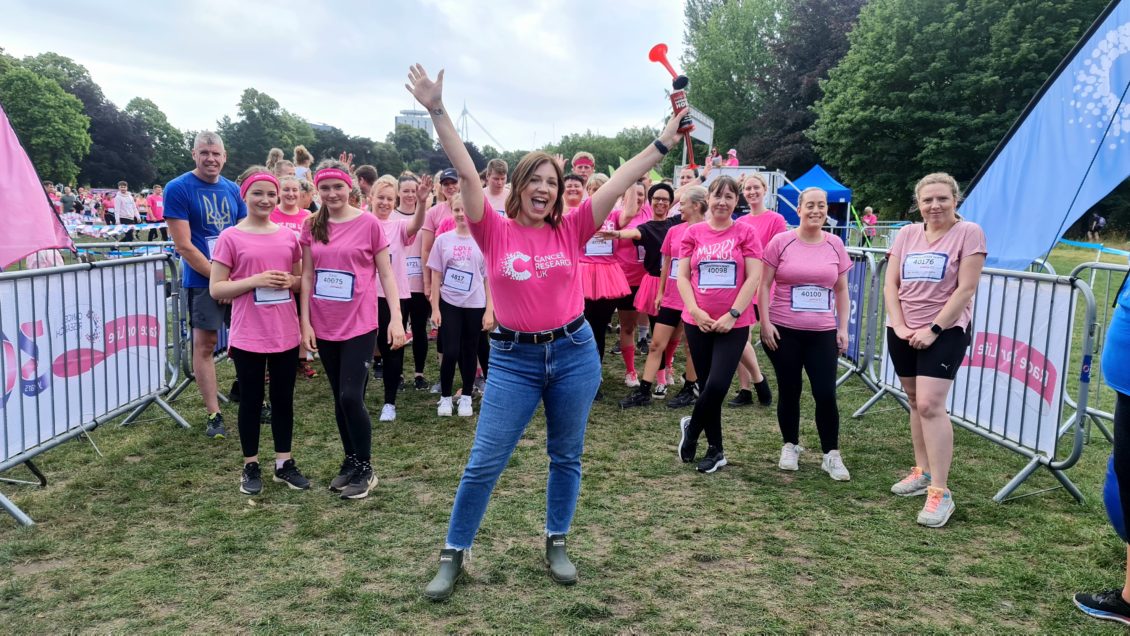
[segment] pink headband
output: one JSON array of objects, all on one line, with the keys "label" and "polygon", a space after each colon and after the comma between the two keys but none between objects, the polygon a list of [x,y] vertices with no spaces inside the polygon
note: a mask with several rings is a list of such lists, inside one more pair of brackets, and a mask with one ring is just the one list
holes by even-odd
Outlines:
[{"label": "pink headband", "polygon": [[583,165],[592,166],[594,165],[594,161],[586,157],[581,157],[572,161],[573,166]]},{"label": "pink headband", "polygon": [[266,181],[272,183],[276,188],[276,193],[279,189],[279,183],[275,177],[271,174],[266,172],[256,172],[246,178],[242,183],[240,189],[240,194],[241,198],[245,198],[248,191],[253,184],[257,182]]},{"label": "pink headband", "polygon": [[314,177],[314,183],[317,187],[321,181],[327,179],[338,179],[344,181],[351,189],[353,185],[352,179],[347,172],[337,168],[324,168],[316,173]]}]

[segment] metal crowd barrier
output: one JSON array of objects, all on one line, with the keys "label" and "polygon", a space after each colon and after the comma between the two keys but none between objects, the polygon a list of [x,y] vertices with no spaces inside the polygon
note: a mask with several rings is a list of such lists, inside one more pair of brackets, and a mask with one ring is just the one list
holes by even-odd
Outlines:
[{"label": "metal crowd barrier", "polygon": [[[23,463],[45,487],[46,481],[32,460],[42,453],[125,414],[121,426],[132,424],[150,405],[156,405],[177,424],[188,429],[188,423],[163,399],[178,377],[180,351],[168,326],[179,321],[179,275],[168,254],[80,264],[45,269],[0,273],[0,473]],[[33,525],[31,518],[0,493],[0,506],[22,524]],[[7,483],[30,483],[2,478]]]},{"label": "metal crowd barrier", "polygon": [[[1102,351],[1106,334],[1113,317],[1113,305],[1123,278],[1127,276],[1130,266],[1101,262],[1087,262],[1077,266],[1071,271],[1071,276],[1087,280],[1096,298],[1097,314],[1097,330],[1095,336],[1095,355],[1092,365],[1096,381],[1092,383],[1089,399],[1084,409],[1087,416],[1088,425],[1093,424],[1113,444],[1113,433],[1103,422],[1113,423],[1113,411],[1117,393],[1103,382],[1101,356],[1105,353],[1116,354]],[[1073,408],[1078,408],[1077,402],[1068,395],[1065,400]],[[1125,356],[1127,352],[1118,352]]]},{"label": "metal crowd barrier", "polygon": [[852,262],[852,269],[848,271],[848,293],[851,300],[849,326],[849,342],[847,350],[839,357],[839,365],[845,370],[837,380],[836,386],[840,387],[853,377],[860,379],[871,391],[876,392],[880,390],[873,378],[873,365],[875,341],[871,324],[874,311],[874,298],[872,288],[875,284],[876,268],[874,253],[862,249],[849,247],[847,251]]},{"label": "metal crowd barrier", "polygon": [[[1030,460],[992,499],[1000,503],[1007,498],[1041,466],[1046,467],[1071,495],[1082,503],[1084,497],[1064,472],[1077,462],[1083,450],[1091,368],[1096,325],[1096,304],[1090,285],[1074,277],[985,268],[975,300],[970,347],[947,400],[947,408],[952,422]],[[891,395],[906,409],[908,401],[887,355],[885,320],[881,304],[884,276],[890,259],[883,259],[875,273],[872,301],[879,312],[871,312],[871,332],[877,343],[875,359],[881,367],[875,380],[879,389],[852,417],[860,417],[885,396]],[[1070,395],[1068,378],[1077,386],[1074,398]],[[1060,441],[1070,433],[1070,445]]]}]

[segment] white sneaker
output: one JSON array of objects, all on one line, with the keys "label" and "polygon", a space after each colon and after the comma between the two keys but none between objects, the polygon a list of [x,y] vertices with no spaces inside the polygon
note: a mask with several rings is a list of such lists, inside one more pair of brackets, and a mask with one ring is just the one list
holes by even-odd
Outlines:
[{"label": "white sneaker", "polygon": [[472,402],[472,397],[468,395],[464,395],[459,398],[458,405],[458,415],[462,417],[470,417],[473,415]]},{"label": "white sneaker", "polygon": [[452,398],[449,396],[447,397],[441,397],[438,403],[437,415],[441,417],[447,417],[452,416],[453,412]]},{"label": "white sneaker", "polygon": [[914,496],[927,494],[927,490],[931,483],[931,478],[920,468],[916,466],[912,468],[909,474],[892,486],[890,490],[894,494],[902,496]]},{"label": "white sneaker", "polygon": [[779,463],[780,470],[798,471],[798,461],[799,455],[804,449],[798,445],[790,443],[785,443],[782,448]]},{"label": "white sneaker", "polygon": [[835,481],[850,481],[850,474],[844,465],[842,459],[838,450],[833,450],[828,453],[823,455],[822,469],[830,475]]},{"label": "white sneaker", "polygon": [[396,417],[396,409],[395,405],[385,403],[383,406],[379,419],[382,422],[388,422],[395,421]]},{"label": "white sneaker", "polygon": [[945,525],[954,512],[955,507],[949,490],[930,486],[928,490],[926,503],[916,519],[918,524],[933,528],[939,528]]},{"label": "white sneaker", "polygon": [[633,372],[626,372],[625,377],[625,382],[626,386],[631,387],[636,387],[640,386],[640,384],[637,373]]}]

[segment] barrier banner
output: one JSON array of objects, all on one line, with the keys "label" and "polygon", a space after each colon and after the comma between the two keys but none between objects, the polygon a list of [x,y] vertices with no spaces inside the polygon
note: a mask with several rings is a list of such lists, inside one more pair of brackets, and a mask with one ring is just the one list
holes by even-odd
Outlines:
[{"label": "barrier banner", "polygon": [[[956,376],[947,403],[951,416],[964,420],[1022,446],[1051,456],[1055,454],[1065,387],[1073,305],[1073,288],[1069,285],[983,274],[976,294],[970,346]],[[890,361],[885,337],[881,375],[885,384],[903,390]]]},{"label": "barrier banner", "polygon": [[848,330],[848,346],[844,355],[857,364],[860,360],[860,349],[865,299],[868,283],[868,261],[864,259],[853,259],[852,267],[847,273],[848,292],[851,302]]},{"label": "barrier banner", "polygon": [[165,274],[163,262],[146,262],[0,281],[0,462],[92,421],[97,417],[161,389],[165,380],[166,354],[166,331]]}]

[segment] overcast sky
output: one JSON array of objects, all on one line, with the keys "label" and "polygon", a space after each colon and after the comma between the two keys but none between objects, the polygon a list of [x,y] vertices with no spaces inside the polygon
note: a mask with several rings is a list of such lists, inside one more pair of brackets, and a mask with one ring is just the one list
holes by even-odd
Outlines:
[{"label": "overcast sky", "polygon": [[[311,122],[335,125],[349,134],[384,140],[399,110],[417,107],[404,85],[409,64],[419,61],[432,73],[445,66],[445,102],[454,115],[465,106],[506,149],[530,149],[586,129],[610,135],[627,126],[658,125],[670,108],[663,90],[670,85],[670,75],[646,56],[654,43],[667,42],[676,69],[682,52],[683,8],[682,0],[621,0],[589,3],[560,0],[411,0],[319,2],[224,0],[94,2],[87,0],[6,0],[0,31],[0,46],[17,58],[53,50],[84,65],[109,98],[121,108],[136,95],[152,99],[181,130],[213,128],[223,115],[234,115],[241,91],[251,86],[272,96],[285,108]],[[469,136],[477,145],[494,144],[474,122]]]}]

